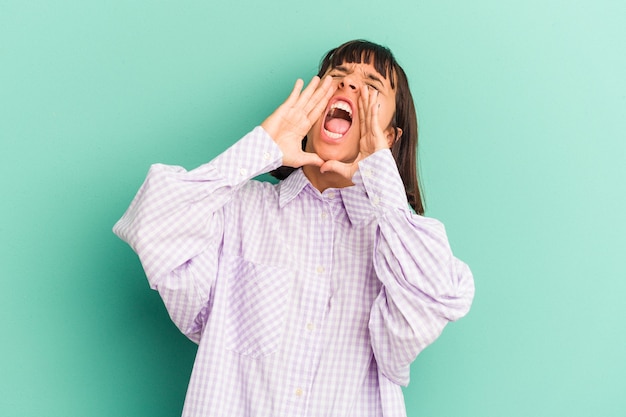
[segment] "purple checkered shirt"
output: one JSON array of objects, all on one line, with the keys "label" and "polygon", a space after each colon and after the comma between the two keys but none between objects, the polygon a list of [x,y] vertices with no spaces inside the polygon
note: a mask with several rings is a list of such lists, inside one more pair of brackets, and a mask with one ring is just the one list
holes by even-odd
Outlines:
[{"label": "purple checkered shirt", "polygon": [[199,345],[182,416],[273,417],[322,416],[391,417],[406,415],[401,386],[409,383],[410,365],[420,351],[436,339],[447,322],[467,314],[474,295],[473,277],[468,267],[452,255],[442,223],[413,213],[408,206],[404,188],[390,150],[379,151],[360,162],[351,187],[317,191],[299,169],[277,185],[250,179],[281,165],[282,153],[263,128],[256,128],[211,162],[191,171],[172,166],[155,164],[123,217],[116,224],[113,232],[130,244],[139,256],[151,286],[159,292],[177,328]]}]

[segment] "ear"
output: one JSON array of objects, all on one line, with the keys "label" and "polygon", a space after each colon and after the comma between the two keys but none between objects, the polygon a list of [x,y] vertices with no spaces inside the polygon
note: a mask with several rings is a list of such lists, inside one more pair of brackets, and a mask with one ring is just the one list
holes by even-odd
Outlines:
[{"label": "ear", "polygon": [[399,140],[402,134],[403,133],[401,128],[394,128],[393,126],[389,126],[385,131],[384,133],[387,140],[388,146],[390,148]]}]

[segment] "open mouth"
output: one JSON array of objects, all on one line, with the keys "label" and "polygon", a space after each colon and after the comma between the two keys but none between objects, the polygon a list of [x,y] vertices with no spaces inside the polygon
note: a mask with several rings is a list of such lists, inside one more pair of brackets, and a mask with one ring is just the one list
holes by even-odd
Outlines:
[{"label": "open mouth", "polygon": [[342,100],[338,100],[331,105],[326,115],[323,128],[326,135],[332,139],[338,139],[344,136],[350,128],[352,123],[352,110],[351,105],[347,102]]}]

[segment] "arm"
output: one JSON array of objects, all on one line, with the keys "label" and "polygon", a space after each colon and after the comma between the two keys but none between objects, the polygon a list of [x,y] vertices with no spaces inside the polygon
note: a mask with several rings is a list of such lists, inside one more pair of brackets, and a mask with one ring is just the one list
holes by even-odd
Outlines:
[{"label": "arm", "polygon": [[367,201],[360,203],[371,211],[377,222],[373,259],[374,270],[382,284],[380,292],[371,309],[369,327],[372,346],[379,370],[384,377],[398,385],[407,385],[409,380],[410,364],[420,352],[437,338],[448,321],[455,320],[466,314],[470,307],[474,293],[473,277],[468,267],[453,256],[442,224],[435,220],[416,215],[409,210],[404,187],[395,162],[389,149],[396,137],[384,132],[379,125],[377,93],[363,88],[359,102],[361,133],[360,152],[354,163],[328,161],[320,168],[322,172],[334,171],[352,180],[359,190],[364,188]]},{"label": "arm", "polygon": [[416,215],[409,210],[403,185],[391,154],[387,149],[376,153],[359,163],[360,168],[353,178],[355,184],[362,183],[378,221],[373,260],[376,274],[383,286],[371,310],[369,326],[372,345],[379,369],[387,378],[400,385],[407,385],[409,380],[410,364],[422,350],[438,337],[447,323],[460,318],[468,312],[474,295],[473,277],[468,267],[452,254],[443,225],[436,220]]},{"label": "arm", "polygon": [[114,227],[114,233],[129,244],[140,258],[151,287],[159,291],[174,322],[184,334],[197,341],[195,319],[207,303],[217,270],[218,256],[222,240],[223,220],[221,209],[250,178],[281,165],[282,154],[274,142],[262,128],[258,127],[211,162],[189,172],[182,168],[157,164],[152,166],[144,182],[126,212]]},{"label": "arm", "polygon": [[304,135],[322,112],[332,92],[331,78],[323,80],[315,77],[302,92],[302,81],[298,80],[287,100],[280,106],[257,128],[211,162],[187,173],[183,168],[161,165],[152,166],[145,181],[126,212],[114,227],[114,233],[127,242],[139,256],[151,286],[160,292],[172,319],[183,333],[197,342],[208,310],[211,291],[216,278],[224,224],[222,209],[237,193],[250,178],[284,164],[295,167],[307,164],[321,165],[323,161],[317,155],[303,153],[300,144]]}]

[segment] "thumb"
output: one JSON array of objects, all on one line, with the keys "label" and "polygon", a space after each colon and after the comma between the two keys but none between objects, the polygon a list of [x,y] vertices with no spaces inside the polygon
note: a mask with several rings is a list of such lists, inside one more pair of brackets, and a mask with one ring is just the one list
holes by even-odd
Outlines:
[{"label": "thumb", "polygon": [[305,152],[304,151],[301,153],[300,162],[300,166],[306,166],[311,165],[320,167],[324,164],[324,160],[315,153]]},{"label": "thumb", "polygon": [[330,160],[323,163],[320,168],[320,173],[334,172],[351,181],[356,169],[356,163],[348,164],[335,160]]}]

